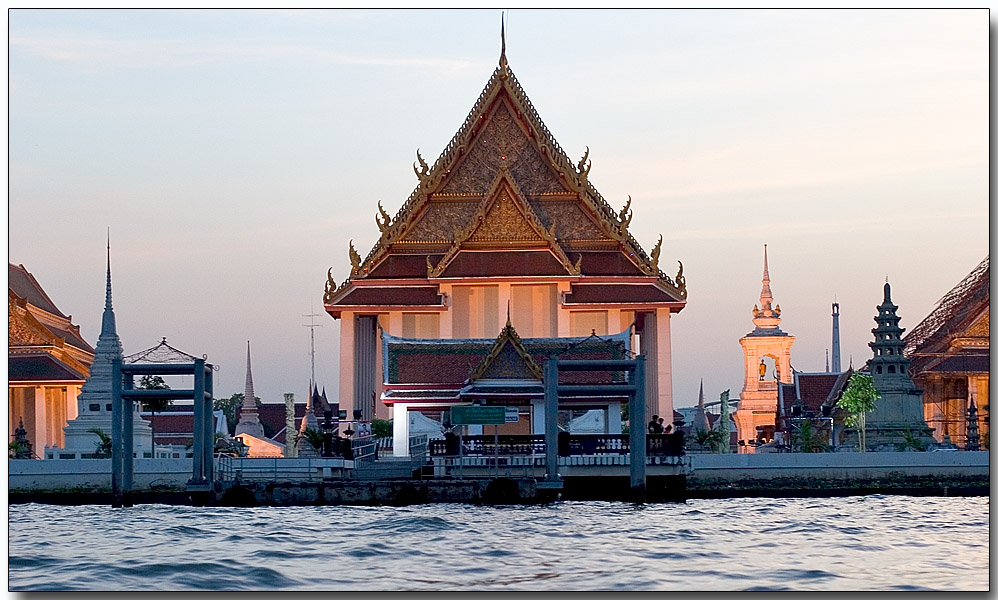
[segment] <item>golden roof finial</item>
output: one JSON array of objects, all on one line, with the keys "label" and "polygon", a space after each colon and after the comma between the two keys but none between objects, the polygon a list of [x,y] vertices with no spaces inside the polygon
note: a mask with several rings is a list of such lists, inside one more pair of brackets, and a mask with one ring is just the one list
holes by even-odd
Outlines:
[{"label": "golden roof finial", "polygon": [[501,15],[501,53],[499,61],[499,68],[506,68],[508,64],[506,57],[505,29],[504,22],[504,11]]}]

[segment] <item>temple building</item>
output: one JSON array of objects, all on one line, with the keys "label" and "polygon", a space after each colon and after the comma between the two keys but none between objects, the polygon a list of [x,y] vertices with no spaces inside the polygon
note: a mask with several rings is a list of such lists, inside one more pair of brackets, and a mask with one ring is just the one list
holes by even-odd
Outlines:
[{"label": "temple building", "polygon": [[969,274],[940,300],[936,308],[905,336],[905,354],[910,360],[910,373],[917,386],[923,390],[924,417],[937,441],[942,442],[948,439],[960,448],[967,446],[968,414],[972,402],[977,410],[978,432],[982,449],[987,446],[989,427],[989,294],[990,276],[988,256]]},{"label": "temple building", "polygon": [[13,436],[19,423],[23,423],[24,432],[36,455],[42,458],[45,446],[61,446],[65,444],[64,425],[79,414],[77,400],[92,363],[95,350],[81,337],[79,326],[72,324],[72,317],[62,313],[30,272],[22,265],[9,264],[8,273],[8,393],[8,417],[9,439]]},{"label": "temple building", "polygon": [[[502,402],[498,390],[483,391],[491,385],[482,370],[496,369],[514,378],[523,389],[508,401],[522,412],[522,419],[509,427],[538,432],[540,420],[534,399],[539,383],[535,369],[546,359],[545,352],[568,348],[587,338],[619,349],[625,339],[627,351],[647,356],[646,398],[648,414],[673,414],[670,317],[685,308],[687,292],[680,262],[673,278],[659,269],[662,237],[648,254],[628,231],[632,216],[629,197],[617,213],[589,181],[588,148],[580,161],[573,162],[547,129],[506,62],[504,41],[499,63],[466,120],[431,167],[417,151],[416,188],[393,217],[378,204],[380,238],[363,259],[350,242],[348,278],[337,286],[330,268],[323,301],[326,312],[341,322],[339,404],[350,412],[360,410],[363,419],[394,417],[395,427],[404,430],[409,419],[400,414],[412,410],[438,414],[447,406],[469,402],[477,393],[487,403]],[[444,356],[433,363],[447,372],[405,375],[405,352]],[[605,412],[607,427],[613,427],[614,399],[575,399],[574,404],[598,403]],[[405,386],[418,388],[419,400],[404,397]],[[431,400],[426,394],[431,383],[442,393]],[[500,354],[486,361],[493,349]]]},{"label": "temple building", "polygon": [[779,304],[773,307],[768,266],[768,249],[764,244],[764,264],[760,302],[753,309],[753,321],[755,329],[738,340],[743,349],[745,370],[744,381],[737,408],[733,415],[738,434],[739,453],[753,453],[756,445],[773,441],[777,424],[779,383],[792,383],[791,348],[795,338],[780,330],[781,312]]}]

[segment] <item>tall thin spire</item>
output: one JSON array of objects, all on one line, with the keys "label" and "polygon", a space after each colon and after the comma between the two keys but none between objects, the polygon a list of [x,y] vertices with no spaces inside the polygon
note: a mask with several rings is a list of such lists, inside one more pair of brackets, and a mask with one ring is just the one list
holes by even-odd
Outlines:
[{"label": "tall thin spire", "polygon": [[768,245],[764,244],[764,266],[759,304],[754,307],[753,312],[753,321],[758,329],[779,329],[780,316],[781,312],[778,303],[774,308],[772,304],[773,297],[770,285],[770,277],[768,267]]},{"label": "tall thin spire", "polygon": [[111,298],[112,291],[111,280],[110,257],[109,228],[108,227],[107,238],[107,262],[106,285],[106,293],[105,310],[112,310],[112,296]]},{"label": "tall thin spire", "polygon": [[242,434],[247,434],[263,440],[265,436],[262,425],[259,420],[258,412],[255,401],[255,396],[251,371],[250,342],[247,340],[247,349],[246,378],[244,392],[244,397],[239,420],[236,427],[235,435]]},{"label": "tall thin spire", "polygon": [[505,27],[504,12],[501,15],[501,54],[499,60],[499,68],[506,68],[508,64],[506,57]]},{"label": "tall thin spire", "polygon": [[703,390],[703,382],[701,378],[700,385],[699,398],[692,425],[694,431],[710,431],[711,429],[710,422],[706,415],[705,400]]}]

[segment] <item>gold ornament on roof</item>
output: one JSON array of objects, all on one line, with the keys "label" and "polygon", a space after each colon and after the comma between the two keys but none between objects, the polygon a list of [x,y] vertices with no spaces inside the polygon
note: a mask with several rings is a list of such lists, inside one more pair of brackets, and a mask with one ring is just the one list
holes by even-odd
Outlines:
[{"label": "gold ornament on roof", "polygon": [[677,261],[679,264],[679,269],[675,279],[676,287],[677,287],[681,297],[685,299],[687,297],[686,282],[685,278],[683,275],[683,265],[681,261]]},{"label": "gold ornament on roof", "polygon": [[360,270],[361,262],[361,258],[355,249],[353,245],[352,240],[350,240],[349,245],[349,256],[351,264],[351,276],[356,275]]},{"label": "gold ornament on roof", "polygon": [[379,212],[382,218],[380,220],[376,214],[376,222],[380,231],[383,237],[388,230],[391,226],[391,218],[384,209],[381,205],[380,199],[378,205]]},{"label": "gold ornament on roof", "polygon": [[621,211],[618,219],[619,231],[622,238],[626,236],[629,225],[633,216],[633,211],[629,211],[632,199],[629,194],[627,202]]},{"label": "gold ornament on roof", "polygon": [[415,173],[421,184],[425,183],[427,181],[429,172],[429,168],[426,162],[421,156],[419,149],[417,149],[417,159],[420,166],[417,170],[415,161],[413,164],[413,168]]},{"label": "gold ornament on roof", "polygon": [[336,285],[332,275],[332,267],[330,267],[327,273],[327,280],[325,284],[323,299],[324,303],[329,303],[333,293],[336,289]]},{"label": "gold ornament on roof", "polygon": [[586,151],[576,167],[579,172],[579,186],[584,190],[586,187],[589,173],[591,169],[591,160],[587,161],[589,154],[589,149],[587,145]]},{"label": "gold ornament on roof", "polygon": [[660,234],[658,241],[656,245],[651,252],[650,265],[652,271],[655,272],[658,270],[659,257],[661,252],[661,247],[663,239],[662,235]]}]

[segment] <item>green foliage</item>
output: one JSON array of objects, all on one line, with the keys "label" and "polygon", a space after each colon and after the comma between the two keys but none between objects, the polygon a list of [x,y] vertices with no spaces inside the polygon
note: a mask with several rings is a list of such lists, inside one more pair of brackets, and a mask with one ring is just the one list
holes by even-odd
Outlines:
[{"label": "green foliage", "polygon": [[815,428],[811,421],[804,421],[795,435],[793,441],[797,452],[808,453],[827,452],[829,447],[825,440],[825,436]]},{"label": "green foliage", "polygon": [[97,435],[100,440],[94,443],[96,448],[95,457],[98,458],[110,458],[112,454],[112,438],[99,428],[92,428],[87,431],[96,435]]},{"label": "green foliage", "polygon": [[859,434],[859,451],[866,452],[865,420],[866,414],[874,409],[876,400],[881,396],[874,386],[872,376],[858,373],[852,373],[846,388],[837,405],[849,412],[844,421],[850,427],[858,426]]},{"label": "green foliage", "polygon": [[321,449],[323,442],[323,435],[321,431],[310,428],[306,428],[304,431],[304,438],[311,446],[317,450]]},{"label": "green foliage", "polygon": [[859,423],[860,415],[870,412],[874,409],[876,400],[880,398],[880,394],[874,386],[872,376],[859,373],[853,373],[848,382],[847,387],[837,405],[851,413],[845,418],[845,423],[849,426],[855,426]]},{"label": "green foliage", "polygon": [[721,449],[723,441],[724,442],[722,433],[717,430],[711,430],[707,431],[698,429],[695,432],[694,438],[697,444],[702,448],[711,450],[713,452],[719,452]]},{"label": "green foliage", "polygon": [[16,440],[9,443],[8,448],[8,455],[9,459],[14,459],[29,458],[29,446]]},{"label": "green foliage", "polygon": [[379,438],[388,438],[393,437],[393,421],[374,418],[371,422],[372,435],[373,435]]},{"label": "green foliage", "polygon": [[[170,389],[169,385],[166,384],[162,377],[155,375],[145,375],[140,378],[137,388],[150,390],[165,389]],[[158,398],[156,399],[145,399],[141,401],[143,410],[145,410],[153,413],[162,412],[173,403],[173,399]]]}]

